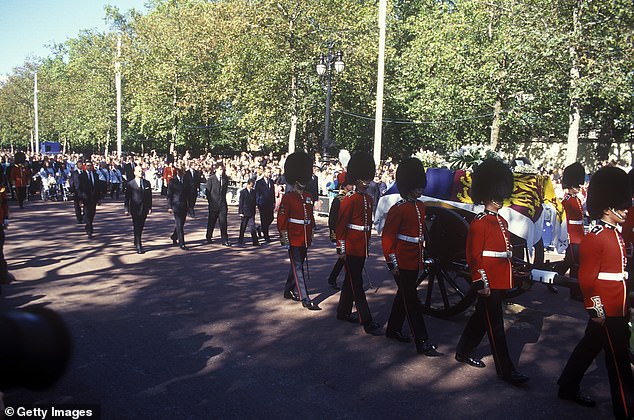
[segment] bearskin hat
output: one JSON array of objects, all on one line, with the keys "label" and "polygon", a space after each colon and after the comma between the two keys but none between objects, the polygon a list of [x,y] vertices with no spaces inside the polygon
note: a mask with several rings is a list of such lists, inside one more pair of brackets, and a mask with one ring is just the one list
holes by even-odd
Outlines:
[{"label": "bearskin hat", "polygon": [[291,154],[287,157],[284,166],[284,176],[287,183],[291,185],[295,184],[295,182],[299,182],[302,184],[307,184],[312,175],[312,168],[313,162],[309,155],[304,152],[299,151]]},{"label": "bearskin hat", "polygon": [[371,180],[374,178],[376,167],[373,157],[367,152],[356,152],[349,160],[346,173],[346,184],[353,184],[358,180]]},{"label": "bearskin hat", "polygon": [[513,175],[509,167],[500,160],[490,158],[482,162],[474,171],[472,176],[471,195],[473,202],[477,204],[484,203],[488,201],[496,201],[501,202],[510,197],[513,191],[514,184]]},{"label": "bearskin hat", "polygon": [[579,162],[575,162],[564,169],[562,177],[562,188],[577,188],[585,183],[585,171],[583,166]]},{"label": "bearskin hat", "polygon": [[398,166],[396,173],[396,182],[398,190],[401,196],[405,198],[409,192],[417,188],[425,188],[427,182],[425,169],[421,161],[413,156],[402,161]]},{"label": "bearskin hat", "polygon": [[14,162],[17,164],[24,164],[26,161],[26,156],[24,152],[20,151],[19,151],[15,153],[14,158]]},{"label": "bearskin hat", "polygon": [[632,191],[632,194],[634,194],[634,167],[633,170],[632,168],[628,174],[629,179],[630,183],[630,187]]},{"label": "bearskin hat", "polygon": [[632,204],[632,200],[631,189],[627,173],[620,168],[609,166],[605,166],[598,170],[592,177],[589,184],[586,204],[588,212],[591,218],[598,219],[602,218],[603,211],[610,208],[619,209],[628,209]]}]

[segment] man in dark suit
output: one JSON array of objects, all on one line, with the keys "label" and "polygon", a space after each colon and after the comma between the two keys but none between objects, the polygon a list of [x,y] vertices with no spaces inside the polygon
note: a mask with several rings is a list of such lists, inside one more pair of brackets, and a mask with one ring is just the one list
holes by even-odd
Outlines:
[{"label": "man in dark suit", "polygon": [[184,177],[185,181],[191,185],[191,195],[189,205],[189,214],[191,217],[195,217],[195,206],[198,195],[199,189],[200,191],[201,176],[200,172],[196,168],[196,164],[191,162],[188,164],[188,168],[185,172]]},{"label": "man in dark suit", "polygon": [[227,246],[231,246],[228,239],[227,224],[227,210],[228,210],[226,198],[227,190],[229,179],[225,172],[224,166],[221,162],[217,162],[215,170],[215,174],[210,175],[206,183],[206,194],[208,202],[208,207],[209,213],[208,218],[206,235],[207,243],[211,243],[216,222],[219,220],[220,225],[222,245]]},{"label": "man in dark suit", "polygon": [[274,218],[275,198],[275,188],[274,183],[271,178],[271,169],[266,166],[262,177],[255,184],[256,203],[260,214],[261,227],[265,242],[271,242],[269,234],[269,227]]},{"label": "man in dark suit", "polygon": [[83,203],[84,207],[84,214],[85,230],[91,240],[93,236],[93,222],[96,210],[97,203],[99,199],[100,190],[99,183],[99,177],[94,168],[92,162],[88,161],[86,164],[86,170],[79,175],[79,193],[80,199]]},{"label": "man in dark suit", "polygon": [[143,174],[143,168],[138,164],[134,169],[134,179],[128,182],[125,194],[125,207],[126,215],[132,214],[134,233],[134,242],[136,250],[139,255],[144,253],[141,239],[142,233],[147,216],[152,210],[152,191],[150,182],[142,178]]},{"label": "man in dark suit", "polygon": [[73,199],[76,218],[78,224],[84,223],[84,211],[79,189],[80,185],[80,175],[82,171],[81,169],[83,164],[82,162],[77,162],[75,168],[71,171],[71,175],[69,181],[69,187],[70,191],[73,195]]},{"label": "man in dark suit", "polygon": [[252,238],[252,242],[254,246],[259,246],[259,243],[254,221],[255,217],[256,203],[256,194],[254,188],[254,179],[249,179],[245,188],[240,192],[239,201],[238,212],[241,218],[240,230],[238,244],[244,244],[244,233],[248,225]]},{"label": "man in dark suit", "polygon": [[123,166],[122,175],[124,179],[124,188],[126,188],[128,182],[134,179],[134,169],[136,165],[134,161],[134,157],[133,156],[129,156],[127,157],[127,161]]},{"label": "man in dark suit", "polygon": [[174,245],[178,244],[182,250],[188,250],[184,238],[184,226],[188,210],[188,205],[190,197],[190,184],[186,183],[184,179],[184,171],[181,166],[176,169],[176,176],[171,179],[167,188],[167,196],[168,212],[174,215],[175,223],[174,233],[170,236]]}]

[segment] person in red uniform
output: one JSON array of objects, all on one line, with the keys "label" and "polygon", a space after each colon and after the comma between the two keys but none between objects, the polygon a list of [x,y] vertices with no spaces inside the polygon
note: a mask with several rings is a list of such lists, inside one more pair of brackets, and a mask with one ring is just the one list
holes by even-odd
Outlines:
[{"label": "person in red uniform", "polygon": [[[562,205],[566,213],[566,221],[569,243],[566,252],[563,265],[558,268],[559,274],[564,275],[569,268],[571,278],[578,278],[579,252],[579,246],[584,236],[584,226],[583,222],[584,212],[583,205],[579,195],[581,187],[585,182],[585,171],[583,167],[580,163],[576,162],[565,168],[562,177],[562,187],[567,191],[562,201]],[[582,299],[580,291],[575,288],[571,288],[570,293],[571,297],[577,299]]]},{"label": "person in red uniform", "polygon": [[485,368],[483,360],[472,357],[472,353],[487,332],[497,374],[505,381],[517,386],[526,382],[530,379],[516,370],[510,357],[504,331],[503,302],[506,290],[513,288],[512,267],[511,263],[512,251],[507,221],[497,213],[503,206],[504,200],[510,197],[513,190],[513,176],[507,165],[497,159],[487,159],[476,168],[472,177],[471,196],[474,202],[484,204],[486,210],[476,216],[469,228],[466,246],[466,256],[472,278],[473,286],[477,291],[478,295],[475,311],[467,323],[457,346],[455,357],[457,361],[479,368]]},{"label": "person in red uniform", "polygon": [[27,193],[28,188],[30,187],[31,171],[26,165],[26,157],[24,153],[20,151],[15,153],[15,165],[11,167],[10,176],[10,184],[14,187],[17,197],[19,205],[19,208],[24,208],[24,203]]},{"label": "person in red uniform", "polygon": [[289,256],[291,265],[284,292],[284,298],[302,302],[303,306],[310,310],[322,310],[319,306],[310,299],[308,292],[304,275],[304,265],[307,255],[307,250],[312,241],[314,222],[312,195],[304,190],[312,175],[312,160],[305,152],[294,152],[287,157],[284,167],[284,176],[288,185],[293,186],[283,195],[280,205],[277,218],[277,222],[281,244],[288,248]]},{"label": "person in red uniform", "polygon": [[396,181],[398,190],[403,199],[392,206],[388,212],[381,239],[383,251],[389,269],[392,273],[396,282],[398,289],[394,299],[386,330],[386,337],[402,342],[411,342],[411,338],[402,333],[402,327],[406,318],[413,336],[417,352],[429,356],[439,356],[435,346],[429,342],[428,335],[422,311],[422,306],[417,293],[417,281],[419,272],[423,269],[424,228],[425,210],[425,205],[417,199],[421,196],[426,183],[426,177],[424,165],[416,158],[409,158],[399,164],[396,174]]},{"label": "person in red uniform", "polygon": [[[346,172],[347,182],[355,186],[355,192],[341,201],[336,228],[337,252],[340,259],[344,259],[345,276],[337,309],[337,319],[361,324],[366,333],[373,335],[382,334],[380,325],[373,320],[363,287],[362,273],[369,250],[373,211],[373,198],[366,193],[367,186],[374,176],[375,170],[375,164],[372,155],[366,152],[357,152],[350,159]],[[352,316],[353,303],[356,305],[358,316]]]},{"label": "person in red uniform", "polygon": [[0,170],[0,220],[2,224],[0,226],[0,284],[9,284],[16,279],[14,277],[8,270],[8,266],[4,256],[4,250],[5,235],[4,231],[8,228],[9,222],[9,213],[8,202],[6,194],[6,183],[4,174]]},{"label": "person in red uniform", "polygon": [[[330,233],[330,239],[332,243],[336,245],[337,241],[336,233],[336,229],[341,201],[349,195],[353,193],[354,186],[346,182],[346,172],[344,171],[338,174],[337,179],[339,190],[330,207],[328,222]],[[337,278],[344,266],[344,259],[338,258],[328,278],[328,284],[336,291],[340,290],[340,288],[337,284]]]},{"label": "person in red uniform", "polygon": [[613,412],[617,419],[629,419],[634,417],[634,381],[629,359],[629,331],[628,327],[629,309],[625,282],[627,278],[624,240],[621,235],[619,225],[625,221],[627,210],[631,205],[631,191],[627,174],[619,168],[607,166],[598,170],[592,177],[589,184],[586,205],[591,218],[597,219],[597,224],[584,238],[580,246],[579,280],[584,299],[584,305],[590,317],[583,337],[573,351],[558,381],[559,389],[558,398],[572,401],[584,406],[592,407],[596,404],[592,399],[580,393],[580,383],[586,371],[601,350],[605,352],[605,363],[607,368],[612,398]]},{"label": "person in red uniform", "polygon": [[633,194],[632,205],[628,210],[625,222],[622,225],[622,235],[625,242],[626,250],[628,258],[628,271],[630,280],[634,278],[634,168],[628,174],[631,189]]}]

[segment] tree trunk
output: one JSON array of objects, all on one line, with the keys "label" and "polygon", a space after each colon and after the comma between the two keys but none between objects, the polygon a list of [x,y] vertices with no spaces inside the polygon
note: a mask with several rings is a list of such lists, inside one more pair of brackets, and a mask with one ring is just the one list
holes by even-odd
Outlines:
[{"label": "tree trunk", "polygon": [[490,143],[492,150],[497,150],[499,140],[500,122],[500,118],[502,107],[501,101],[498,96],[495,102],[493,108],[493,118],[491,126]]},{"label": "tree trunk", "polygon": [[291,85],[292,109],[292,113],[290,123],[288,154],[295,152],[296,137],[297,123],[298,118],[297,113],[297,77],[295,72],[292,76]]},{"label": "tree trunk", "polygon": [[573,35],[572,43],[570,47],[571,66],[570,73],[570,94],[569,117],[569,126],[567,142],[567,148],[565,164],[567,166],[577,161],[578,145],[578,140],[580,121],[579,94],[578,90],[579,88],[580,73],[577,62],[577,55],[576,44],[580,37],[580,20],[581,6],[580,1],[577,1],[573,12]]}]

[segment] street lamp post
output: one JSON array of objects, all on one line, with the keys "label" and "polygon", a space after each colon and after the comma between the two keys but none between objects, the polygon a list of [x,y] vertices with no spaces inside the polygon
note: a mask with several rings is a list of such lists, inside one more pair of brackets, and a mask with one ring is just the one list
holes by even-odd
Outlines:
[{"label": "street lamp post", "polygon": [[330,136],[330,104],[332,85],[331,79],[333,66],[337,73],[344,71],[343,52],[340,50],[333,55],[334,41],[328,40],[327,45],[328,51],[327,55],[320,54],[319,62],[316,67],[317,73],[321,76],[326,75],[326,93],[325,118],[323,148],[323,157],[324,159],[329,155],[329,151],[331,147]]}]

